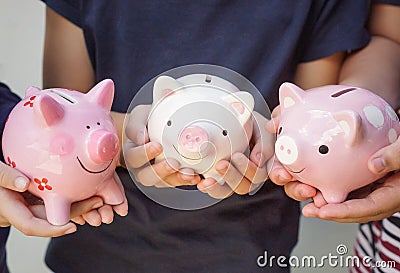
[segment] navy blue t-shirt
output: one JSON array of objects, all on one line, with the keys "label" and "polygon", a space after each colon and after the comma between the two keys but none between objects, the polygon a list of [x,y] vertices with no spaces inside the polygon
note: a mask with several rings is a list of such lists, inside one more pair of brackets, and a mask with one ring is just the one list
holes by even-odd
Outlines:
[{"label": "navy blue t-shirt", "polygon": [[8,271],[6,261],[6,243],[9,232],[9,228],[0,227],[0,273],[8,273]]},{"label": "navy blue t-shirt", "polygon": [[9,232],[9,228],[6,228],[0,227],[0,273],[8,273],[8,271],[6,261],[6,243]]},{"label": "navy blue t-shirt", "polygon": [[[3,129],[8,116],[14,106],[19,102],[20,98],[16,94],[12,93],[8,87],[4,84],[0,82],[0,129],[1,127],[0,134],[0,141],[2,137],[2,129]],[[6,273],[8,272],[6,264],[6,252],[5,247],[7,239],[9,232],[9,228],[0,227],[0,273]],[[0,161],[4,162],[3,154],[0,148]]]},{"label": "navy blue t-shirt", "polygon": [[387,4],[391,5],[400,6],[400,0],[373,0],[374,3],[378,3]]},{"label": "navy blue t-shirt", "polygon": [[[368,43],[369,37],[364,27],[368,12],[368,1],[358,0],[347,1],[335,0],[270,0],[232,1],[220,0],[188,1],[178,0],[127,1],[86,0],[46,0],[47,5],[60,14],[83,29],[89,55],[95,71],[97,81],[107,78],[114,80],[116,88],[113,111],[126,112],[133,97],[146,82],[166,70],[187,64],[204,63],[227,67],[245,76],[261,91],[271,108],[277,104],[277,90],[281,83],[292,79],[297,64],[326,57],[337,52],[358,49]],[[272,267],[259,268],[256,259],[266,251],[272,256],[289,255],[298,240],[299,204],[288,198],[281,187],[268,182],[254,195],[234,195],[211,207],[193,211],[182,211],[166,208],[147,198],[134,184],[126,170],[118,168],[118,173],[123,182],[129,203],[129,214],[125,217],[116,217],[113,223],[96,228],[85,225],[74,234],[52,239],[45,260],[52,270],[58,273],[85,272],[241,272],[288,272],[290,268]]]}]

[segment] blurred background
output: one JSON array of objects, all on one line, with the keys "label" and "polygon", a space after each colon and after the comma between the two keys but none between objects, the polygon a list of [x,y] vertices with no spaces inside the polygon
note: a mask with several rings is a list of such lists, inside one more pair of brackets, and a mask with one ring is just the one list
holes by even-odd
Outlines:
[{"label": "blurred background", "polygon": [[[42,71],[42,55],[44,35],[44,4],[38,0],[0,0],[0,81],[5,82],[13,91],[22,96],[28,86],[42,87],[41,75]],[[357,224],[341,224],[302,217],[298,244],[292,254],[300,260],[305,256],[315,256],[317,263],[322,256],[335,255],[339,257],[337,250],[338,245],[343,245],[349,250],[343,257],[351,255],[357,228]],[[51,272],[45,265],[43,261],[48,241],[49,239],[23,236],[18,230],[12,229],[7,245],[8,255],[8,261],[11,273],[46,273]],[[339,272],[349,272],[345,265],[332,266],[325,260],[325,266],[314,268],[309,266],[293,268],[293,273],[324,272],[332,273]],[[256,263],[257,257],[253,257]]]}]

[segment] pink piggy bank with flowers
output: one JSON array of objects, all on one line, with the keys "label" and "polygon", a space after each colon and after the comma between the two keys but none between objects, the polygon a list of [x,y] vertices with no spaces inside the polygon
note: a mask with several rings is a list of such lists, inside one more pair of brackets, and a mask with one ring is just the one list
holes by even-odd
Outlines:
[{"label": "pink piggy bank with flowers", "polygon": [[32,180],[27,190],[33,194],[43,199],[48,221],[55,225],[65,225],[70,219],[70,207],[73,202],[83,200],[96,195],[102,197],[106,204],[115,205],[122,203],[124,198],[120,189],[114,178],[114,174],[119,152],[119,140],[112,119],[109,114],[114,96],[114,83],[107,79],[99,83],[86,94],[77,91],[55,88],[42,90],[32,87],[27,89],[25,98],[14,107],[9,116],[4,129],[2,144],[5,162],[23,173]]},{"label": "pink piggy bank with flowers", "polygon": [[277,158],[292,175],[296,180],[310,185],[318,189],[328,203],[342,203],[347,197],[348,193],[371,183],[381,178],[384,174],[378,175],[368,170],[368,161],[371,156],[380,149],[396,141],[400,133],[400,127],[398,117],[390,105],[381,98],[368,90],[352,86],[334,85],[315,88],[305,91],[291,83],[285,83],[280,86],[279,95],[281,114],[275,150]]}]

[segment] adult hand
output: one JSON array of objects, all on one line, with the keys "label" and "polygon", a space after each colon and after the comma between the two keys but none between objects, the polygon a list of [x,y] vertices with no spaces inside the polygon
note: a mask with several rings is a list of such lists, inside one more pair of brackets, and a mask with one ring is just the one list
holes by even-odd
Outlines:
[{"label": "adult hand", "polygon": [[263,129],[268,120],[257,112],[253,112],[253,131],[250,143],[250,154],[248,159],[243,153],[237,153],[233,154],[230,161],[222,160],[215,164],[215,169],[221,176],[225,182],[223,185],[217,183],[215,179],[211,178],[207,178],[201,181],[197,186],[199,190],[208,194],[212,197],[220,199],[228,197],[232,194],[235,193],[242,195],[250,193],[254,193],[254,190],[260,187],[263,182],[267,180],[268,174],[266,162],[274,153],[273,147],[274,139],[274,135],[268,133]]},{"label": "adult hand", "polygon": [[165,187],[173,187],[185,185],[195,185],[200,182],[200,178],[198,174],[195,174],[193,170],[189,169],[180,169],[179,163],[175,160],[170,159],[161,161],[153,164],[149,162],[162,153],[162,146],[158,143],[150,141],[146,127],[149,113],[151,109],[151,105],[139,105],[133,109],[128,118],[125,134],[126,134],[127,140],[124,144],[124,163],[128,168],[132,168],[135,175],[135,180],[140,183],[146,186]]},{"label": "adult hand", "polygon": [[[0,161],[0,227],[6,227],[11,225],[26,235],[30,236],[51,237],[56,237],[72,233],[76,231],[76,225],[70,222],[62,226],[55,226],[50,224],[46,219],[45,209],[42,201],[25,191],[26,191],[30,182],[29,179],[15,169],[10,167]],[[83,214],[93,209],[101,207],[103,204],[101,197],[95,197],[73,204],[71,208],[71,217],[75,217]]]},{"label": "adult hand", "polygon": [[[310,203],[303,208],[303,215],[310,217],[314,217],[341,222],[357,222],[362,223],[370,221],[382,220],[400,211],[400,201],[399,197],[400,191],[400,173],[391,173],[379,181],[350,194],[348,200],[339,204],[320,204]],[[390,145],[383,148],[370,157],[368,164],[369,170],[377,174],[384,173],[400,169],[400,138],[397,141]]]}]

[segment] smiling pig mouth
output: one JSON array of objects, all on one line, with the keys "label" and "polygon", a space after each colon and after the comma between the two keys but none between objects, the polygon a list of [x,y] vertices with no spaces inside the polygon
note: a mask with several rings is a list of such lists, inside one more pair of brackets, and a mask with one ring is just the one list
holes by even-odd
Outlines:
[{"label": "smiling pig mouth", "polygon": [[84,165],[81,161],[78,156],[76,157],[81,167],[87,172],[93,174],[98,174],[103,172],[107,170],[110,166],[114,159],[111,160],[107,166],[103,169],[98,171],[94,171],[90,170],[84,166]]},{"label": "smiling pig mouth", "polygon": [[178,154],[182,157],[189,160],[201,160],[207,157],[207,155],[203,157],[203,155],[202,157],[200,153],[200,156],[197,158],[192,158],[185,156],[179,152],[177,148],[176,148],[174,144],[173,147]]},{"label": "smiling pig mouth", "polygon": [[302,169],[298,171],[295,171],[288,167],[287,168],[290,172],[298,174],[299,173],[303,172],[305,169],[305,167]]}]

